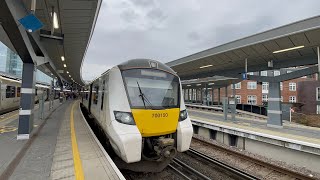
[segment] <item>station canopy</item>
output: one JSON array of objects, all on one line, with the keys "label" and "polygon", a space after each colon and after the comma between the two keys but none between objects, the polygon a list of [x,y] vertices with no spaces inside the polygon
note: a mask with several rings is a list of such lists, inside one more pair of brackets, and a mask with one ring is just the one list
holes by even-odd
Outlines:
[{"label": "station canopy", "polygon": [[[81,77],[81,66],[95,27],[102,0],[39,0],[35,1],[31,0],[23,0],[21,1],[7,2],[10,3],[15,4],[16,9],[20,9],[16,6],[21,4],[24,9],[21,11],[14,14],[21,17],[27,11],[29,15],[32,7],[32,2],[36,2],[35,15],[44,25],[40,30],[30,33],[30,34],[36,42],[30,42],[38,45],[33,47],[40,47],[39,49],[35,49],[36,52],[46,50],[40,54],[44,54],[44,60],[48,63],[38,64],[38,68],[48,75],[55,76],[62,80],[69,82],[76,82],[81,85],[83,85],[83,81]],[[3,36],[4,32],[2,28],[0,28],[1,41],[14,51],[16,51],[8,38]]]},{"label": "station canopy", "polygon": [[232,78],[220,76],[212,76],[214,77],[210,77],[197,79],[183,80],[181,83],[183,88],[218,88],[225,87],[229,85],[234,83],[238,83],[240,80],[236,78]]},{"label": "station canopy", "polygon": [[260,33],[234,41],[212,48],[166,63],[166,64],[175,70],[183,81],[184,80],[209,77],[215,75],[231,77],[241,77],[241,74],[245,72],[245,63],[247,58],[247,72],[253,72],[271,69],[317,64],[317,48],[320,44],[320,16],[310,18],[296,22]]}]

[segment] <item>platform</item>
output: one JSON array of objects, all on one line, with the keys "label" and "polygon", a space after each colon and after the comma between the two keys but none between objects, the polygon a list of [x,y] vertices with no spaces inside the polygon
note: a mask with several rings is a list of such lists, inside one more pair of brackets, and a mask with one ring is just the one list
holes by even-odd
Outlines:
[{"label": "platform", "polygon": [[[18,120],[14,113],[7,114],[6,120],[0,120],[1,129],[5,126],[8,130],[0,133],[0,142],[1,146],[0,151],[0,179],[63,179],[124,179],[121,173],[110,158],[94,135],[84,118],[80,110],[79,101],[74,101],[70,100],[61,104],[55,101],[53,109],[48,110],[48,103],[45,104],[45,120],[38,119],[37,109],[35,109],[35,118],[34,122],[35,126],[32,136],[29,140],[16,140]],[[4,125],[3,121],[8,122]]]},{"label": "platform", "polygon": [[[305,167],[316,172],[320,173],[319,167],[320,157],[320,128],[310,127],[285,121],[282,129],[277,128],[267,127],[267,123],[266,120],[260,119],[255,119],[237,116],[235,121],[229,120],[224,120],[223,114],[210,111],[188,109],[188,112],[191,118],[193,125],[200,128],[196,130],[195,134],[197,134],[203,137],[212,139],[212,133],[215,134],[214,139],[219,142],[230,146],[230,135],[238,137],[235,146],[244,150],[274,159]],[[231,119],[230,115],[227,119]]]}]

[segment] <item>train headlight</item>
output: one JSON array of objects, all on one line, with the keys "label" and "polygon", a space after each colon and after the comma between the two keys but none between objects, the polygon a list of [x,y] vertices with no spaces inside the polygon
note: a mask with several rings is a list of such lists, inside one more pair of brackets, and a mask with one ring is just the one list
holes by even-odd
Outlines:
[{"label": "train headlight", "polygon": [[114,111],[115,118],[118,122],[131,125],[135,125],[135,122],[131,113],[127,112]]},{"label": "train headlight", "polygon": [[179,121],[183,121],[183,120],[187,119],[188,115],[186,108],[185,110],[180,111],[180,116]]}]

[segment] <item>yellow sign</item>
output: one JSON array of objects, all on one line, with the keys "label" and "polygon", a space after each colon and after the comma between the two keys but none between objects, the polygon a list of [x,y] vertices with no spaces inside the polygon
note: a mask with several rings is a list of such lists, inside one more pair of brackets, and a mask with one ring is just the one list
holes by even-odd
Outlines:
[{"label": "yellow sign", "polygon": [[142,137],[146,137],[164,135],[172,133],[176,131],[177,126],[179,117],[180,109],[178,108],[174,108],[170,109],[160,110],[138,109],[132,109],[132,113],[136,124],[142,136]]}]

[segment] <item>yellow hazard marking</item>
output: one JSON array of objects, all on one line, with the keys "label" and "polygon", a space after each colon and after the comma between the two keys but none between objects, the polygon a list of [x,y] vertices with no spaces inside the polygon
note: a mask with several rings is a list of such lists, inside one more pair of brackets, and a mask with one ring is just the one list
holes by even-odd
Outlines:
[{"label": "yellow hazard marking", "polygon": [[143,137],[156,136],[168,134],[175,132],[177,128],[179,116],[180,109],[178,108],[173,108],[171,109],[160,110],[138,109],[132,109],[132,113],[136,124],[142,136]]},{"label": "yellow hazard marking", "polygon": [[74,168],[76,180],[84,180],[84,177],[82,165],[78,148],[77,140],[74,125],[74,107],[77,102],[75,102],[72,106],[70,117],[70,126],[71,132],[72,150],[73,154]]},{"label": "yellow hazard marking", "polygon": [[17,127],[11,126],[4,126],[0,127],[0,134],[10,132],[16,131],[17,129]]},{"label": "yellow hazard marking", "polygon": [[4,122],[5,121],[18,115],[18,113],[15,113],[15,114],[6,118],[0,120],[0,122]]}]

